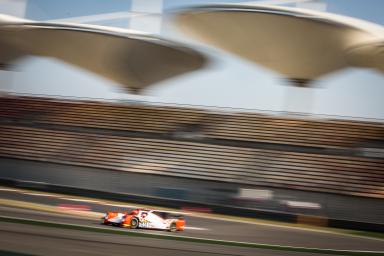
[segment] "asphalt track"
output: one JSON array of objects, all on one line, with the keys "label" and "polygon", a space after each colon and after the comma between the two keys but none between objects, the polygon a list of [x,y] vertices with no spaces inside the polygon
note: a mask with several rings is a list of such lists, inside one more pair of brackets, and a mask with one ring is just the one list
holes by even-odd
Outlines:
[{"label": "asphalt track", "polygon": [[[0,230],[0,249],[5,250],[43,255],[54,255],[50,252],[60,256],[54,248],[59,248],[63,255],[103,255],[107,252],[111,255],[119,255],[125,251],[129,251],[145,255],[149,254],[158,255],[204,255],[208,254],[233,255],[312,255],[307,253],[287,252],[250,248],[239,248],[217,245],[203,245],[189,242],[160,240],[147,238],[128,237],[110,234],[103,234],[81,231],[42,227],[37,228],[29,225],[19,224],[2,223]],[[184,236],[235,241],[260,243],[301,247],[346,250],[384,251],[384,240],[360,237],[295,228],[247,223],[195,216],[186,216],[187,225],[191,228],[175,234],[179,236]],[[0,198],[23,202],[36,203],[56,207],[61,206],[76,205],[88,208],[93,212],[104,212],[108,210],[115,210],[122,211],[129,210],[124,205],[108,204],[101,200],[85,199],[85,200],[63,195],[54,195],[37,192],[16,191],[0,190]],[[82,225],[100,227],[98,218],[93,219],[76,216],[69,216],[65,211],[56,213],[8,206],[0,206],[0,215],[30,219]],[[163,231],[136,230],[135,232],[151,232],[159,234],[164,233]],[[117,227],[108,227],[115,230]]]},{"label": "asphalt track", "polygon": [[76,255],[135,255],[168,256],[179,255],[183,256],[208,255],[239,255],[250,256],[263,255],[267,256],[284,255],[290,256],[315,255],[322,255],[320,254],[314,254],[290,252],[279,252],[261,249],[232,247],[216,245],[202,245],[197,243],[168,241],[153,239],[128,237],[117,235],[103,234],[80,231],[64,230],[52,228],[39,228],[29,225],[12,224],[6,223],[1,225],[0,230],[0,246],[3,251],[23,253],[30,255],[55,255],[59,256]]}]

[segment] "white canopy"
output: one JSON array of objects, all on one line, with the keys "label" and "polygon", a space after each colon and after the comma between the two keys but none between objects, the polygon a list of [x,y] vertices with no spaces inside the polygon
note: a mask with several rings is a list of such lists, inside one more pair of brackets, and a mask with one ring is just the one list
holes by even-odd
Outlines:
[{"label": "white canopy", "polygon": [[137,91],[153,83],[200,68],[206,63],[206,59],[198,52],[173,42],[130,30],[92,25],[35,22],[0,14],[0,68],[6,68],[16,59],[29,55],[53,57],[88,70],[117,82],[132,90]]},{"label": "white canopy", "polygon": [[315,79],[325,74],[351,66],[375,68],[384,72],[384,30],[382,26],[353,18],[328,13],[278,6],[250,5],[232,5],[224,4],[196,7],[180,11],[176,17],[176,23],[186,33],[198,39],[234,53],[238,55],[277,72],[287,77],[298,85],[306,85],[308,81]]}]

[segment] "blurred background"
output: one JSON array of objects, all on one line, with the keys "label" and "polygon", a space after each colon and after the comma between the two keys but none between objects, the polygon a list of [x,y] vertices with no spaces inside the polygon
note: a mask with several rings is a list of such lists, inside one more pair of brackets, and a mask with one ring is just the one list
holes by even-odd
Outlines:
[{"label": "blurred background", "polygon": [[[120,0],[96,1],[0,0],[0,13],[42,22],[63,22],[109,26],[144,32],[188,46],[207,56],[208,61],[203,68],[150,85],[139,94],[105,78],[55,59],[43,57],[29,57],[17,60],[12,71],[0,70],[0,179],[3,186],[125,201],[192,211],[224,214],[337,227],[382,231],[384,222],[384,100],[384,75],[374,70],[350,68],[328,74],[312,82],[311,87],[296,87],[277,73],[225,51],[187,37],[174,25],[174,13],[190,6],[211,3],[203,0]],[[338,0],[220,1],[225,3],[268,4],[335,13],[384,24],[384,1]],[[85,203],[72,203],[89,210],[95,209]]]}]

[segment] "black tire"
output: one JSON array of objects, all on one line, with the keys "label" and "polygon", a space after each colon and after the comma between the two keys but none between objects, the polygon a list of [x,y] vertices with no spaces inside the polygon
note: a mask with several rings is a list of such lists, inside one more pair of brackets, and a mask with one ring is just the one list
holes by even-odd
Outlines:
[{"label": "black tire", "polygon": [[171,223],[170,226],[169,231],[172,232],[176,232],[177,231],[177,227],[175,222]]},{"label": "black tire", "polygon": [[131,229],[135,229],[138,228],[139,224],[139,220],[136,218],[132,218],[130,222],[130,227]]}]

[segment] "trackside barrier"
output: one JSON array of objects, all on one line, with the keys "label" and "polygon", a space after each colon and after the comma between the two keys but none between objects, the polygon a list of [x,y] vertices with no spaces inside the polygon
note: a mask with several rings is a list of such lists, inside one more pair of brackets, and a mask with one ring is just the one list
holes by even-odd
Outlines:
[{"label": "trackside barrier", "polygon": [[384,232],[384,224],[382,223],[370,223],[354,221],[347,220],[333,219],[328,219],[328,225],[329,227],[340,228],[349,229],[360,230],[369,231],[380,232]]},{"label": "trackside barrier", "polygon": [[333,219],[329,219],[322,217],[276,211],[220,205],[202,203],[184,200],[148,196],[133,194],[117,193],[102,191],[92,190],[74,187],[51,184],[39,182],[14,180],[4,178],[0,178],[0,185],[48,192],[59,193],[70,195],[81,196],[100,199],[114,200],[124,202],[146,204],[150,205],[174,208],[200,208],[211,209],[212,213],[222,214],[243,217],[248,217],[269,220],[280,221],[290,223],[296,223],[307,224],[317,226],[326,226],[330,227],[365,231],[384,232],[384,223],[373,223],[347,220]]},{"label": "trackside barrier", "polygon": [[314,216],[298,214],[297,217],[297,223],[302,224],[306,224],[316,226],[321,226],[325,227],[329,225],[329,223],[328,218],[318,216]]}]

